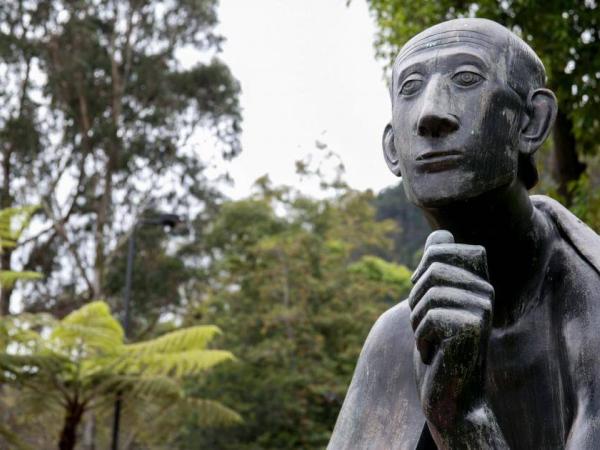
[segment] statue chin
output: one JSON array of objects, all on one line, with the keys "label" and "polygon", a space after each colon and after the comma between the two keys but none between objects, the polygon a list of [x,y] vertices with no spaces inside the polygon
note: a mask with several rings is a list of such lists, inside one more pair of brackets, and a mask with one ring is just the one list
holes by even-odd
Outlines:
[{"label": "statue chin", "polygon": [[516,178],[516,173],[508,173],[496,178],[482,179],[475,174],[460,171],[454,173],[442,172],[425,176],[421,175],[411,182],[403,176],[403,185],[408,199],[416,206],[427,209],[444,207],[474,199],[497,190],[514,182]]}]

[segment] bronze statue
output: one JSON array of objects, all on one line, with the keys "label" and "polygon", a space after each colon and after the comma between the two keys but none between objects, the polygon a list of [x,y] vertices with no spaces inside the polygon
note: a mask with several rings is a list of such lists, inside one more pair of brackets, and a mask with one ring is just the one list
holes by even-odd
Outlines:
[{"label": "bronze statue", "polygon": [[428,238],[422,261],[413,275],[414,285],[409,298],[381,315],[366,340],[328,448],[332,450],[353,449],[593,449],[600,448],[600,237],[557,202],[543,196],[528,196],[528,190],[538,181],[533,155],[549,134],[557,112],[555,95],[545,87],[545,72],[542,62],[525,42],[501,25],[485,19],[456,19],[429,28],[406,42],[394,64],[391,85],[392,119],[384,131],[383,146],[386,162],[393,173],[401,177],[409,199],[422,209],[434,231]]}]

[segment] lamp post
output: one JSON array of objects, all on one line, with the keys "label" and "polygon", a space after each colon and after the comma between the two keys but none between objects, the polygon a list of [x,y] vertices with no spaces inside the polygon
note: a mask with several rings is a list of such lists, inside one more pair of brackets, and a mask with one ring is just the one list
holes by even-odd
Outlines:
[{"label": "lamp post", "polygon": [[[122,321],[125,337],[126,339],[129,333],[130,315],[130,303],[133,267],[135,251],[135,235],[136,229],[140,226],[159,226],[173,228],[182,221],[178,215],[170,213],[163,213],[153,218],[143,219],[134,224],[128,240],[128,246],[126,270],[124,297],[124,312]],[[112,442],[111,450],[118,450],[119,443],[120,421],[122,403],[120,393],[118,393],[114,408]]]}]

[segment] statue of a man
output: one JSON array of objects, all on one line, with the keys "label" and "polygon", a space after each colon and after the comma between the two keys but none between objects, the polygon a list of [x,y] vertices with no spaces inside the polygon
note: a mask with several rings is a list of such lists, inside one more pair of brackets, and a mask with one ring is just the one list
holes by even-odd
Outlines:
[{"label": "statue of a man", "polygon": [[329,450],[392,449],[600,449],[600,237],[558,203],[544,196],[528,196],[528,190],[538,181],[533,155],[548,136],[558,111],[554,94],[544,87],[545,71],[542,62],[525,42],[501,25],[484,19],[460,19],[441,23],[416,35],[403,47],[394,64],[391,85],[392,119],[383,134],[384,157],[393,173],[401,177],[409,199],[421,208],[435,231],[429,236],[421,263],[415,271],[410,297],[380,316],[367,338],[329,445]]}]

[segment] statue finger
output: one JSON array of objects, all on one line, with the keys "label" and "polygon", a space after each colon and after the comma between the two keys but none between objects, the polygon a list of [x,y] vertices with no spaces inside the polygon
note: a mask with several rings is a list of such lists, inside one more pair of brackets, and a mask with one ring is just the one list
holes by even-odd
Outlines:
[{"label": "statue finger", "polygon": [[490,299],[476,294],[467,290],[444,286],[442,287],[433,287],[429,289],[411,312],[410,319],[413,330],[416,330],[427,313],[434,308],[452,308],[465,310],[477,315],[487,318],[491,316],[492,308],[492,304]]},{"label": "statue finger", "polygon": [[432,245],[443,244],[449,244],[455,242],[452,233],[446,230],[436,230],[429,234],[425,244],[425,249]]},{"label": "statue finger", "polygon": [[437,286],[444,286],[453,287],[466,290],[483,296],[487,298],[492,298],[494,293],[494,288],[487,281],[467,270],[447,264],[438,262],[433,262],[415,284],[409,296],[409,306],[413,310],[424,294],[431,288]]},{"label": "statue finger", "polygon": [[[468,328],[474,330],[481,326],[481,317],[469,311],[453,308],[436,308],[428,311],[423,319],[415,331],[415,335],[416,347],[420,354],[423,363],[429,365],[439,348],[441,342],[458,334],[465,331]],[[470,333],[474,337],[477,333]]]},{"label": "statue finger", "polygon": [[411,278],[412,283],[416,283],[431,264],[438,262],[460,267],[476,274],[484,279],[488,279],[487,258],[484,246],[452,243],[450,244],[435,244],[427,247],[421,260],[418,267],[415,270]]}]

